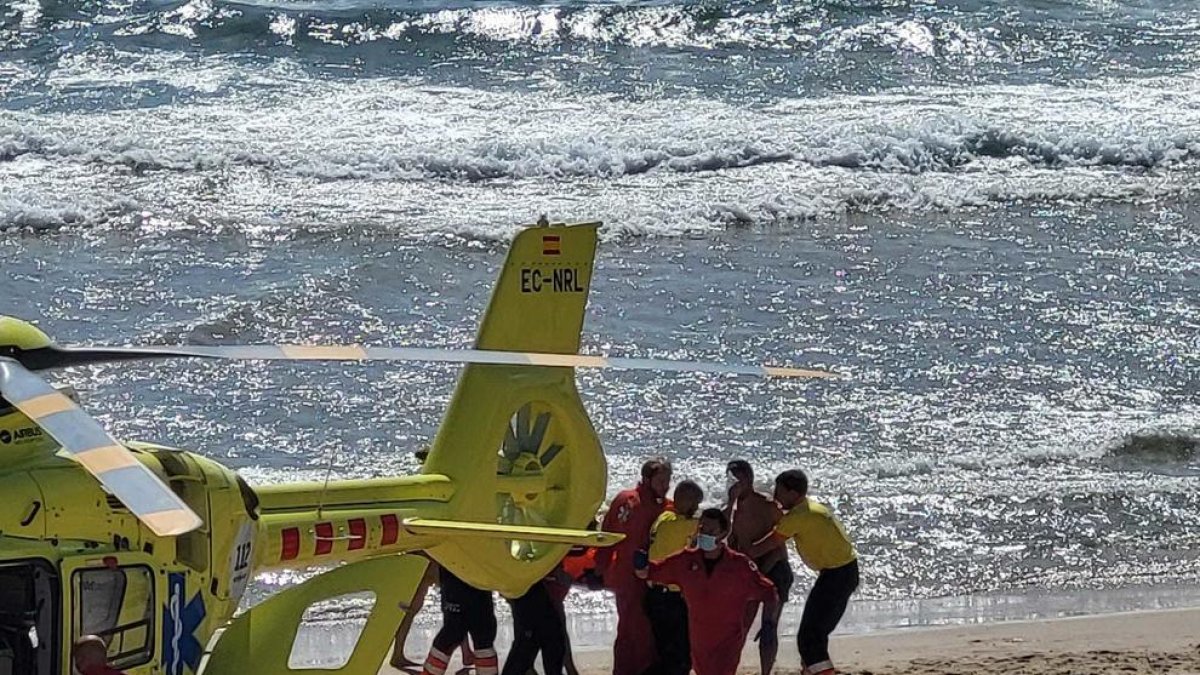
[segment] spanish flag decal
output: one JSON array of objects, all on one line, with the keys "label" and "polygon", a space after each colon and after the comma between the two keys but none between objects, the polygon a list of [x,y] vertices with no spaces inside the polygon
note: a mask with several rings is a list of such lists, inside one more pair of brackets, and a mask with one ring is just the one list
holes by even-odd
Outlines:
[{"label": "spanish flag decal", "polygon": [[560,236],[556,235],[542,235],[543,255],[550,256],[556,256],[561,254]]}]

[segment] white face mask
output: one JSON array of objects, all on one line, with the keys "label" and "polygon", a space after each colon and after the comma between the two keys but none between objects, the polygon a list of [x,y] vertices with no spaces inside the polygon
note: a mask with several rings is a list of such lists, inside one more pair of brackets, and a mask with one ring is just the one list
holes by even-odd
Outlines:
[{"label": "white face mask", "polygon": [[703,551],[711,551],[716,549],[718,544],[717,536],[701,533],[697,535],[697,547]]}]

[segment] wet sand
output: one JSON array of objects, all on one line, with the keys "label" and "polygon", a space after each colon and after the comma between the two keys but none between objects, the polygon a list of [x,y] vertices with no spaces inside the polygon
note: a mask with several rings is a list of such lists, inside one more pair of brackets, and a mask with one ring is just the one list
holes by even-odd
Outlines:
[{"label": "wet sand", "polygon": [[[935,628],[917,628],[841,637],[835,637],[830,651],[843,672],[858,675],[934,675],[1005,674],[1076,675],[1108,673],[1200,673],[1200,608],[1110,614],[1106,615]],[[595,651],[577,655],[577,661],[586,675],[598,675],[609,672],[609,654]],[[779,675],[796,675],[801,671],[793,642],[784,641],[781,652]],[[757,673],[757,657],[750,648],[744,653],[742,673]]]}]

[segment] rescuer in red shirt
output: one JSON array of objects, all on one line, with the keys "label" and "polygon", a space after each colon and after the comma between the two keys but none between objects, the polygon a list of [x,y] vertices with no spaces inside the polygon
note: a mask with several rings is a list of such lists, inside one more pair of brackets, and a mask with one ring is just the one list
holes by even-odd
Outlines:
[{"label": "rescuer in red shirt", "polygon": [[605,585],[614,594],[618,616],[617,632],[614,644],[613,675],[639,675],[655,662],[656,652],[651,626],[645,611],[646,582],[634,575],[634,552],[649,549],[651,526],[668,505],[666,498],[672,477],[671,464],[664,459],[656,458],[643,463],[641,480],[635,489],[622,491],[614,499],[602,522],[602,531],[626,534],[626,538],[615,546],[600,549],[596,556],[596,568]]},{"label": "rescuer in red shirt", "polygon": [[681,589],[688,608],[689,630],[693,670],[698,675],[735,675],[754,613],[747,606],[762,602],[764,627],[760,634],[763,640],[774,640],[776,633],[773,624],[778,597],[772,582],[761,574],[750,558],[727,547],[724,541],[731,527],[727,515],[719,509],[709,508],[701,514],[696,546],[674,554],[659,562],[649,563],[647,554],[642,551],[638,561],[638,577],[659,583],[676,585]]}]

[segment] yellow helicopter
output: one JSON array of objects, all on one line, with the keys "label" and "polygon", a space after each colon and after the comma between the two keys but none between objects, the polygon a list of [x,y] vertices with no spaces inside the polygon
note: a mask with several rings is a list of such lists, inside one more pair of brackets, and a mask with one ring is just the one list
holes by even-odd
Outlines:
[{"label": "yellow helicopter", "polygon": [[[62,348],[29,323],[0,316],[0,674],[71,675],[71,645],[89,633],[107,640],[110,665],[132,675],[377,673],[429,562],[404,552],[422,551],[472,585],[517,597],[554,568],[571,545],[609,546],[621,536],[584,530],[606,494],[606,460],[575,385],[575,367],[700,371],[778,377],[830,377],[825,371],[578,355],[597,239],[598,223],[531,227],[519,233],[512,244],[472,350],[339,346],[223,346]],[[177,357],[250,360],[445,361],[466,364],[419,476],[251,487],[233,471],[199,455],[168,447],[113,439],[70,395],[39,378],[36,371],[97,362]],[[288,662],[304,613],[318,602],[358,593],[372,593],[375,603],[348,657],[339,668],[293,669]],[[235,611],[250,579],[268,569],[332,566],[235,617]]]}]

